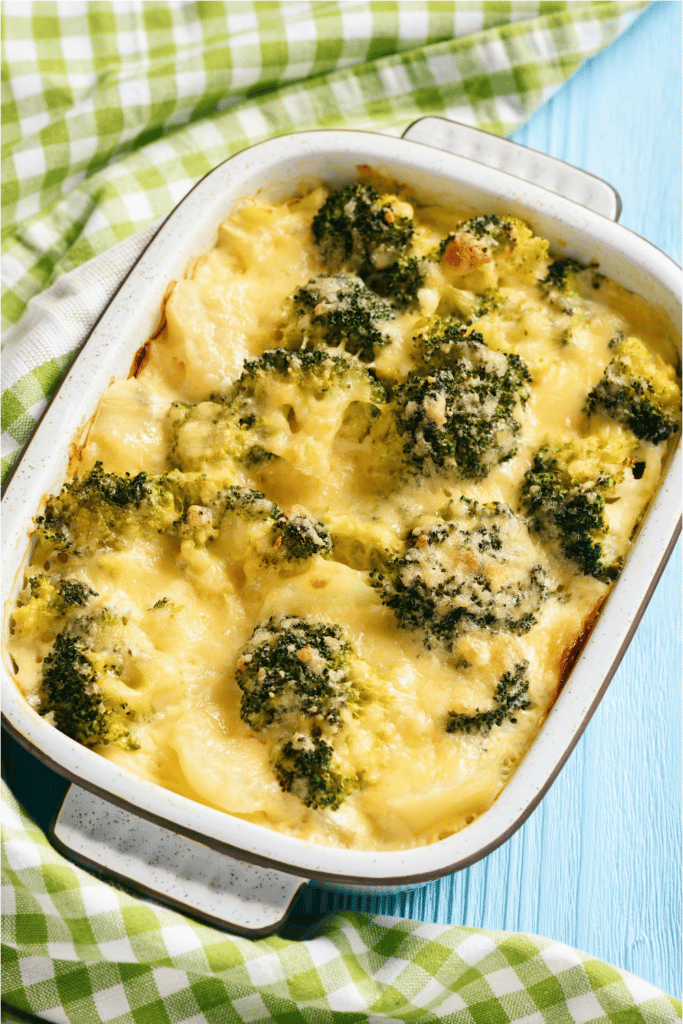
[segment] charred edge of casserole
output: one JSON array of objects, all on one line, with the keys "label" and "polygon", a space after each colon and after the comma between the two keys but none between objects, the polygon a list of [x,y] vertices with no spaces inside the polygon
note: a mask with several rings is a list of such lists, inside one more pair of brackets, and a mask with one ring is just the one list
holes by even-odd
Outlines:
[{"label": "charred edge of casserole", "polygon": [[[79,466],[82,460],[83,453],[94,417],[92,417],[85,426],[85,430],[84,435],[81,441],[72,441],[69,446],[68,451],[68,458],[66,474],[68,479],[73,478],[76,474]],[[44,508],[48,496],[46,493],[41,500],[41,508]]]},{"label": "charred edge of casserole", "polygon": [[599,600],[584,621],[581,629],[572,643],[565,648],[560,659],[560,671],[556,691],[553,699],[548,708],[549,712],[561,693],[596,624],[606,600],[606,596]]},{"label": "charred edge of casserole", "polygon": [[[550,714],[573,670],[575,664],[583,650],[600,616],[603,607],[609,594],[598,601],[584,622],[583,626],[572,643],[565,648],[560,659],[560,671],[558,677],[558,684],[552,697],[542,714],[532,738],[523,756],[527,754],[543,728]],[[558,768],[551,777],[548,786],[552,783],[557,776]]]},{"label": "charred edge of casserole", "polygon": [[130,378],[136,378],[144,367],[148,361],[151,343],[161,335],[165,329],[167,324],[166,311],[166,305],[175,286],[176,282],[172,280],[167,287],[161,300],[159,318],[156,326],[145,342],[136,352],[132,361],[128,376]]},{"label": "charred edge of casserole", "polygon": [[[135,353],[128,376],[130,378],[136,378],[148,361],[149,353],[149,348],[151,341],[159,335],[157,333],[149,338],[139,350]],[[161,330],[165,326],[165,319]]]}]

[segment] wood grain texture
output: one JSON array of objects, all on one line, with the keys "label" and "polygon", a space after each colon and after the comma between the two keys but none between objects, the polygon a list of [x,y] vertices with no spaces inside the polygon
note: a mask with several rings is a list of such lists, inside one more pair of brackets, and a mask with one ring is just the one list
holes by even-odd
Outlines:
[{"label": "wood grain texture", "polygon": [[[681,961],[681,720],[680,669],[681,553],[679,545],[603,702],[557,781],[528,822],[502,847],[472,868],[401,895],[374,897],[328,892],[312,885],[299,898],[294,917],[346,908],[433,921],[541,934],[566,943],[630,971],[674,995],[680,995]],[[660,1],[648,8],[616,43],[591,60],[513,137],[518,141],[589,170],[613,183],[623,198],[622,224],[642,234],[680,262],[681,234],[681,3]]]}]

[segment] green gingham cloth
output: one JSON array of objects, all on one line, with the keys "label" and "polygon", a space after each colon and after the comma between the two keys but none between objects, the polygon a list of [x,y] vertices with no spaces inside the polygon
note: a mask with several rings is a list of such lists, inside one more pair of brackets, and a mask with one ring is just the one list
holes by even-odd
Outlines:
[{"label": "green gingham cloth", "polygon": [[[3,3],[3,303],[4,317],[2,446],[4,479],[44,406],[108,299],[153,232],[156,224],[212,166],[251,143],[297,129],[348,127],[399,134],[421,114],[439,114],[505,135],[523,123],[583,61],[627,28],[644,4],[637,2],[413,2],[132,2],[7,2]],[[55,852],[6,787],[3,791],[3,993],[8,1023],[26,1013],[61,1024],[193,1024],[280,1021],[292,1024],[453,1021],[457,1024],[661,1024],[681,1018],[681,1004],[635,977],[549,939],[347,913],[321,920],[313,938],[297,941],[280,936],[256,940],[233,937],[125,893],[75,867]]]},{"label": "green gingham cloth", "polygon": [[78,1024],[265,1024],[271,1020],[287,1024],[355,1024],[359,1022],[451,1022],[455,1024],[664,1024],[680,1019],[680,1003],[640,979],[560,943],[533,936],[364,915],[348,912],[321,920],[314,937],[299,942],[276,936],[255,940],[229,936],[119,891],[62,859],[8,793],[4,806],[3,891],[3,992],[7,1003],[51,1021]]}]

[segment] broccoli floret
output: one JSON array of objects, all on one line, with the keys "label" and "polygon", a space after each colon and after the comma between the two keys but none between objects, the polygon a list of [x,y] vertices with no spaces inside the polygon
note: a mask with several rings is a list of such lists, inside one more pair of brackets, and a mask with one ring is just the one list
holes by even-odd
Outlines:
[{"label": "broccoli floret", "polygon": [[503,220],[494,215],[490,216],[482,215],[463,222],[441,242],[435,254],[436,258],[442,260],[449,275],[463,276],[485,265],[490,264],[499,253],[508,253],[516,242],[515,226],[511,221]]},{"label": "broccoli floret", "polygon": [[130,731],[131,712],[118,693],[118,684],[124,681],[129,669],[130,653],[122,641],[119,620],[111,613],[106,611],[93,616],[85,616],[74,619],[56,636],[52,649],[43,662],[39,712],[70,737],[89,747],[105,744],[115,744],[126,749],[136,749],[139,745]]},{"label": "broccoli floret", "polygon": [[557,289],[563,292],[574,287],[575,274],[586,268],[581,263],[570,257],[555,260],[549,263],[546,275],[540,283],[546,289]]},{"label": "broccoli floret", "polygon": [[282,517],[276,524],[276,530],[280,531],[282,550],[287,558],[294,561],[301,561],[306,560],[316,555],[327,557],[332,553],[333,545],[331,536],[324,524],[301,507],[290,507],[284,511]]},{"label": "broccoli floret", "polygon": [[572,315],[574,300],[580,296],[580,290],[576,275],[586,268],[576,260],[570,257],[565,257],[553,261],[548,264],[546,275],[540,282],[540,287],[552,304],[556,306],[563,312]]},{"label": "broccoli floret", "polygon": [[293,300],[295,313],[299,318],[296,324],[296,330],[301,333],[305,344],[339,347],[367,362],[373,360],[376,350],[390,344],[393,339],[386,329],[387,322],[395,316],[392,306],[385,302],[366,286],[361,279],[349,274],[339,274],[335,276],[322,275],[313,279],[295,293]]},{"label": "broccoli floret", "polygon": [[643,345],[635,337],[620,342],[619,353],[607,366],[601,379],[588,395],[586,409],[589,415],[599,411],[629,428],[638,439],[658,444],[666,440],[678,429],[678,416],[673,414],[673,409],[678,407],[679,393],[675,384],[656,364]]},{"label": "broccoli floret", "polygon": [[293,561],[305,561],[317,554],[327,558],[331,553],[333,546],[332,539],[324,524],[301,506],[290,506],[283,511],[262,493],[256,490],[234,485],[223,492],[219,492],[218,499],[223,508],[219,518],[227,530],[232,527],[225,519],[226,513],[246,520],[269,524],[268,543],[275,553],[278,560],[283,558]]},{"label": "broccoli floret", "polygon": [[478,215],[460,225],[460,230],[465,230],[492,247],[510,244],[514,238],[514,227],[512,222],[494,215]]},{"label": "broccoli floret", "polygon": [[[458,315],[446,317],[434,316],[426,324],[413,338],[416,360],[426,372],[441,368],[450,368],[466,352],[468,347],[473,346],[472,351],[477,352],[475,345],[484,343],[483,336],[476,330],[470,330],[471,325],[478,316],[478,310],[484,308],[477,296],[477,302],[473,307],[471,316]],[[461,347],[465,342],[465,348]]]},{"label": "broccoli floret", "polygon": [[450,370],[437,370],[429,377],[413,374],[409,375],[405,382],[397,386],[394,393],[394,402],[396,427],[402,442],[402,450],[406,464],[415,472],[428,475],[455,469],[457,436],[455,425],[457,413],[457,385]]},{"label": "broccoli floret", "polygon": [[421,260],[415,256],[400,258],[388,268],[367,273],[365,279],[368,286],[374,292],[390,301],[397,309],[403,310],[411,306],[417,297],[418,290],[424,285],[425,276]]},{"label": "broccoli floret", "polygon": [[436,259],[441,260],[441,267],[446,276],[462,276],[478,269],[484,272],[476,282],[477,290],[483,283],[488,288],[496,288],[501,283],[500,274],[513,274],[530,284],[537,283],[541,271],[548,261],[548,242],[534,235],[529,226],[515,217],[505,218],[493,214],[474,217],[459,224],[441,243],[434,254]]},{"label": "broccoli floret", "polygon": [[460,223],[455,231],[450,232],[448,236],[440,243],[438,255],[442,257],[451,243],[457,236],[465,234],[471,235],[481,243],[484,251],[489,253],[499,248],[511,245],[515,238],[515,229],[512,221],[503,219],[495,215],[480,215]]},{"label": "broccoli floret", "polygon": [[627,459],[620,464],[614,456],[587,443],[570,442],[565,444],[547,443],[535,452],[530,470],[525,474],[521,494],[522,506],[529,516],[531,528],[556,545],[566,557],[576,563],[581,572],[605,582],[613,580],[618,574],[622,560],[605,552],[605,542],[609,529],[604,505],[623,476],[623,466]]},{"label": "broccoli floret", "polygon": [[463,276],[488,265],[486,276],[489,287],[495,287],[499,272],[511,272],[532,283],[537,279],[540,268],[547,260],[547,241],[535,236],[527,224],[515,218],[500,218],[495,215],[481,215],[461,223],[442,241],[435,254],[436,258],[442,260],[442,267],[448,276]]},{"label": "broccoli floret", "polygon": [[391,200],[396,197],[381,196],[370,184],[352,184],[332,193],[313,219],[313,234],[322,256],[330,269],[337,271],[344,268],[357,274],[374,293],[387,299],[395,308],[404,309],[413,303],[425,279],[420,258],[408,256],[408,249],[414,235],[414,225],[412,217],[397,214]]},{"label": "broccoli floret", "polygon": [[371,583],[378,590],[381,601],[392,610],[401,626],[419,632],[427,647],[440,646],[451,651],[455,639],[464,632],[475,627],[518,634],[526,633],[536,621],[536,613],[548,594],[547,574],[539,562],[525,526],[507,505],[497,502],[482,505],[470,499],[462,498],[447,510],[448,519],[428,517],[409,532],[405,553],[391,560],[384,571],[371,573]]},{"label": "broccoli floret", "polygon": [[589,414],[600,411],[628,427],[639,439],[658,444],[668,439],[677,429],[678,425],[675,419],[665,414],[661,406],[654,397],[652,386],[648,380],[630,375],[624,364],[617,360],[610,363],[600,381],[588,395],[586,410]]},{"label": "broccoli floret", "polygon": [[[207,495],[197,495],[207,503],[200,504],[196,501],[189,504],[175,524],[182,539],[191,538],[197,546],[202,546],[215,540],[223,528],[229,533],[234,532],[236,521],[264,526],[267,530],[283,515],[275,503],[266,498],[262,492],[237,485],[232,485],[226,489]],[[240,537],[237,547],[244,546],[244,539]]]},{"label": "broccoli floret", "polygon": [[258,490],[236,485],[232,485],[225,490],[218,492],[217,497],[222,513],[233,513],[243,518],[257,520],[269,519],[275,521],[282,515],[278,506]]},{"label": "broccoli floret", "polygon": [[345,777],[333,768],[334,749],[328,742],[322,739],[312,742],[311,746],[300,746],[301,740],[292,739],[286,742],[282,747],[274,766],[275,775],[282,790],[291,793],[309,807],[337,809],[354,787],[354,781]]},{"label": "broccoli floret", "polygon": [[177,514],[173,493],[166,485],[163,477],[154,477],[142,471],[135,476],[104,472],[102,462],[97,462],[88,473],[65,484],[60,493],[49,497],[43,514],[36,519],[37,543],[49,551],[67,551],[74,555],[97,548],[116,548],[120,546],[122,534],[133,530],[162,532],[172,527]]},{"label": "broccoli floret", "polygon": [[208,505],[190,505],[177,524],[182,540],[191,539],[196,547],[219,543],[222,553],[229,561],[242,564],[242,571],[251,576],[266,566],[277,566],[291,572],[292,567],[317,555],[327,557],[332,553],[333,543],[329,532],[323,523],[301,506],[290,506],[283,511],[260,491],[232,484],[227,490],[218,491]]},{"label": "broccoli floret", "polygon": [[493,727],[501,725],[506,719],[515,724],[514,714],[519,711],[528,709],[531,705],[528,695],[529,683],[527,673],[528,663],[524,661],[516,665],[513,670],[504,674],[499,681],[494,696],[494,704],[493,708],[470,715],[454,712],[448,714],[446,729],[447,733],[479,733],[484,736],[488,735]]},{"label": "broccoli floret", "polygon": [[340,627],[334,624],[292,617],[272,618],[264,625],[258,627],[237,662],[237,682],[243,692],[241,708],[242,719],[258,732],[274,723],[290,722],[294,729],[298,728],[302,717],[311,719],[319,727],[340,725],[340,711],[356,694],[348,676],[348,667],[353,649]]},{"label": "broccoli floret", "polygon": [[63,624],[65,617],[84,607],[96,593],[85,584],[77,580],[39,572],[29,577],[14,612],[12,627],[15,635],[40,637],[44,642],[52,642],[56,633]]},{"label": "broccoli floret", "polygon": [[381,398],[383,391],[382,385],[354,360],[342,354],[331,354],[317,350],[303,350],[294,352],[287,349],[273,349],[265,352],[259,357],[245,363],[243,372],[236,384],[236,391],[242,396],[251,396],[259,392],[265,375],[269,380],[281,379],[288,382],[295,376],[297,386],[305,390],[313,390],[318,396],[338,387],[350,388],[360,381],[369,386],[374,395]]},{"label": "broccoli floret", "polygon": [[335,271],[345,268],[358,273],[361,277],[375,269],[385,269],[398,260],[411,241],[414,233],[414,224],[411,217],[397,216],[391,203],[385,199],[369,184],[353,183],[331,193],[313,219],[312,226],[314,239],[328,268]]},{"label": "broccoli floret", "polygon": [[85,584],[77,580],[47,575],[40,573],[29,579],[31,600],[39,601],[47,608],[59,615],[66,614],[77,607],[83,607],[91,597],[97,596],[95,592]]},{"label": "broccoli floret", "polygon": [[308,807],[338,807],[356,782],[334,768],[334,753],[331,739],[340,731],[344,715],[353,714],[360,693],[354,675],[354,649],[338,625],[285,615],[258,626],[237,660],[236,679],[242,692],[241,717],[257,733],[268,729],[274,738],[271,756],[278,781],[283,790],[294,793]]},{"label": "broccoli floret", "polygon": [[517,450],[516,437],[521,425],[512,413],[518,403],[525,404],[529,395],[528,383],[530,376],[526,365],[519,356],[490,349],[476,331],[465,336],[459,324],[440,325],[438,332],[425,332],[423,344],[424,358],[436,368],[426,374],[413,373],[394,390],[394,405],[396,428],[401,439],[405,462],[412,471],[425,475],[456,471],[461,477],[479,479],[485,477],[494,466],[512,457]]},{"label": "broccoli floret", "polygon": [[[425,359],[440,346],[440,340],[446,326],[464,336],[467,332],[467,328],[473,326],[480,318],[493,311],[499,302],[493,293],[478,295],[470,291],[459,289],[451,285],[446,285],[442,290],[436,315],[430,318],[428,325],[413,338],[418,347],[417,356]],[[449,342],[447,336],[444,341]]]},{"label": "broccoli floret", "polygon": [[328,473],[330,449],[351,405],[382,404],[385,400],[385,389],[356,358],[319,349],[282,349],[267,350],[261,357],[246,362],[242,374],[224,398],[218,397],[172,415],[171,424],[176,438],[170,455],[183,470],[202,470],[208,464],[225,463],[232,467],[236,459],[249,466],[260,460],[281,457],[306,476]]}]

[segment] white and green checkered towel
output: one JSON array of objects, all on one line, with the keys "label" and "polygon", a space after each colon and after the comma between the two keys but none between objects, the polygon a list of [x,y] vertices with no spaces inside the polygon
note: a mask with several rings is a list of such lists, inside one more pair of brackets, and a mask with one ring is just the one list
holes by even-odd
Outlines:
[{"label": "white and green checkered towel", "polygon": [[[77,348],[160,218],[214,165],[253,142],[296,129],[350,127],[399,134],[421,114],[439,114],[505,134],[523,123],[585,59],[625,30],[645,4],[634,2],[423,2],[302,2],[168,2],[68,0],[35,3],[5,0],[3,7],[3,273],[5,338],[2,428],[4,478]],[[238,939],[126,894],[73,866],[55,852],[6,788],[3,801],[3,994],[8,1006],[3,1020],[25,1020],[21,1013],[62,1024],[222,1024],[279,1021],[295,1024],[452,1021],[456,1024],[664,1024],[681,1018],[681,1004],[641,980],[546,938],[345,914],[322,920],[313,939]]]},{"label": "white and green checkered towel", "polygon": [[347,913],[321,920],[313,938],[297,942],[276,936],[255,940],[229,936],[121,892],[62,859],[8,793],[5,803],[3,994],[9,1005],[61,1024],[268,1024],[344,1024],[410,1022],[417,1024],[667,1024],[680,1019],[680,1003],[640,979],[557,942],[534,936]]}]

